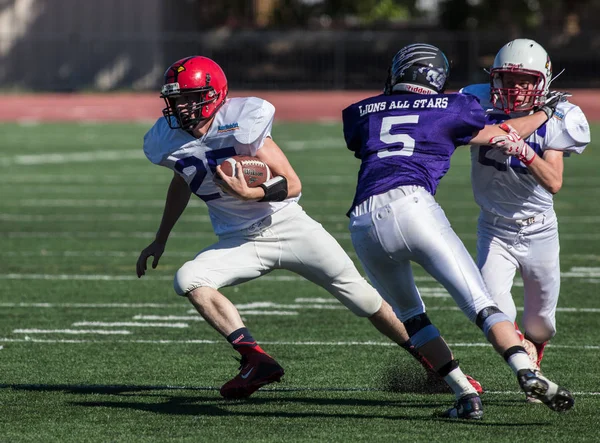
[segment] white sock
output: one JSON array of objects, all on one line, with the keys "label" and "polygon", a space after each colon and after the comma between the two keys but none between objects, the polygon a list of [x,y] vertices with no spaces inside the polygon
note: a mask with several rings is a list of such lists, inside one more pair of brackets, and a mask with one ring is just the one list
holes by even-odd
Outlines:
[{"label": "white sock", "polygon": [[455,394],[457,400],[465,395],[470,394],[477,394],[477,392],[468,380],[465,375],[459,367],[457,367],[444,377],[444,379],[451,388]]},{"label": "white sock", "polygon": [[527,369],[534,369],[531,361],[527,353],[523,352],[518,352],[513,354],[508,358],[507,362],[513,371],[516,376],[520,370]]}]

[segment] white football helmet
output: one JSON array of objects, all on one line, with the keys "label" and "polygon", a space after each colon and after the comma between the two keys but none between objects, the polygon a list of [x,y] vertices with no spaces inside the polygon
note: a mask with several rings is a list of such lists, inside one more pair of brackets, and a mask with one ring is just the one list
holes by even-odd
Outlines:
[{"label": "white football helmet", "polygon": [[[535,41],[528,39],[516,39],[503,46],[497,54],[490,72],[491,80],[491,99],[495,108],[500,109],[507,113],[531,111],[535,107],[543,105],[552,77],[552,67],[550,59],[545,49]],[[533,86],[531,90],[520,89],[503,85],[503,75],[509,73],[530,75],[534,77]],[[516,97],[525,97],[517,102]]]}]

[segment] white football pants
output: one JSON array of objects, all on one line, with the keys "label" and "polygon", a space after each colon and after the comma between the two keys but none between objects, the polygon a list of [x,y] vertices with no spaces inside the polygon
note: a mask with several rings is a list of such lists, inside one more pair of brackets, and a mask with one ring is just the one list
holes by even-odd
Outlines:
[{"label": "white football pants", "polygon": [[461,310],[474,322],[479,311],[487,306],[495,306],[488,293],[476,264],[452,228],[442,209],[431,194],[419,186],[415,192],[397,199],[363,214],[351,217],[350,225],[351,235],[354,247],[363,266],[372,283],[379,292],[394,308],[399,318],[403,321],[425,312],[425,307],[415,284],[410,262],[413,261],[419,264],[448,290]]},{"label": "white football pants", "polygon": [[524,310],[520,328],[535,342],[545,342],[556,334],[555,314],[560,290],[560,270],[559,253],[560,249],[556,213],[551,209],[527,222],[517,222],[482,211],[478,223],[477,257],[478,265],[492,297],[502,311],[514,320],[517,313],[511,290],[517,268],[522,276],[524,286]]},{"label": "white football pants", "polygon": [[216,289],[227,286],[233,286],[262,276],[276,269],[286,269],[298,274],[324,288],[355,314],[359,316],[367,317],[377,312],[382,305],[382,298],[375,290],[361,275],[350,258],[335,239],[317,222],[308,216],[298,204],[293,203],[248,228],[240,232],[220,237],[218,242],[200,252],[194,259],[184,264],[175,275],[174,285],[176,293],[183,295],[198,287],[210,287]]}]

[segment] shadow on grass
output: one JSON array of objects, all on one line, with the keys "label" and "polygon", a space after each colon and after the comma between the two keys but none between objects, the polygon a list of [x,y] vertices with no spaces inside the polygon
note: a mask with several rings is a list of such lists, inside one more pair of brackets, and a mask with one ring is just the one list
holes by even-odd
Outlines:
[{"label": "shadow on grass", "polygon": [[[225,400],[219,397],[217,387],[200,387],[141,385],[80,385],[58,384],[0,384],[0,388],[36,392],[58,392],[77,395],[117,395],[118,401],[72,401],[67,403],[73,406],[91,408],[128,409],[165,415],[217,417],[222,416],[296,418],[334,418],[375,419],[456,423],[469,426],[506,427],[548,426],[550,424],[541,422],[513,423],[459,420],[451,420],[440,418],[439,413],[451,405],[450,395],[447,401],[423,401],[423,399],[400,398],[396,400],[353,398],[332,398],[313,396],[298,396],[293,394],[305,392],[326,394],[383,391],[376,389],[334,388],[275,388],[260,390],[254,397],[244,400]],[[179,391],[195,391],[214,392],[214,395],[173,395]],[[514,406],[517,402],[491,400],[485,403]],[[340,411],[324,412],[321,408],[328,407],[349,408],[349,412]],[[414,409],[432,412],[427,416],[415,414]],[[305,411],[289,411],[291,407],[300,407],[306,405]],[[404,408],[412,410],[411,414],[402,414]],[[355,408],[374,408],[363,412]],[[151,395],[157,401],[147,401]],[[165,391],[161,393],[150,394],[154,391]],[[137,399],[146,401],[131,401]]]}]

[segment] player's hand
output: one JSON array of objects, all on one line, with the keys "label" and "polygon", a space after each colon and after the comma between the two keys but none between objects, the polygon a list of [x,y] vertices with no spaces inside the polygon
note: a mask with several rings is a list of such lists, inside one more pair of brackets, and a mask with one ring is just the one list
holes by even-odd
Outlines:
[{"label": "player's hand", "polygon": [[540,110],[545,112],[549,121],[553,115],[556,110],[556,108],[559,103],[567,101],[567,98],[573,95],[567,92],[555,91],[549,91],[545,98],[544,104],[538,107],[534,108],[535,111],[540,111]]},{"label": "player's hand", "polygon": [[165,245],[154,241],[142,251],[137,261],[136,268],[138,278],[144,275],[147,268],[147,259],[151,256],[153,256],[152,267],[154,269],[156,268],[163,253],[164,253]]},{"label": "player's hand", "polygon": [[238,199],[246,201],[256,201],[261,199],[264,195],[262,188],[250,188],[247,184],[243,172],[242,166],[239,162],[235,164],[236,172],[235,176],[231,177],[223,173],[220,165],[216,167],[217,174],[214,178],[215,184],[224,192]]},{"label": "player's hand", "polygon": [[505,155],[517,157],[522,162],[526,165],[532,164],[536,156],[535,152],[521,137],[515,129],[505,122],[498,126],[508,134],[505,135],[495,136],[490,139],[489,145],[502,151]]}]

